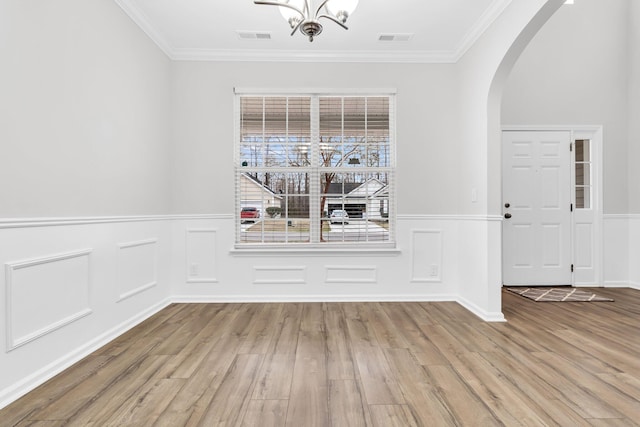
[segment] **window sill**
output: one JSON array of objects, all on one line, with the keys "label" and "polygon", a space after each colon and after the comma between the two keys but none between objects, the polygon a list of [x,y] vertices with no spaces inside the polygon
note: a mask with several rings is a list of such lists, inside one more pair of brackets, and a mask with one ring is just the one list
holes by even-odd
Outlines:
[{"label": "window sill", "polygon": [[401,250],[395,246],[381,247],[305,247],[278,247],[256,246],[238,246],[230,250],[229,254],[233,256],[267,257],[288,256],[286,257],[323,256],[329,257],[336,256],[397,256],[401,254]]}]

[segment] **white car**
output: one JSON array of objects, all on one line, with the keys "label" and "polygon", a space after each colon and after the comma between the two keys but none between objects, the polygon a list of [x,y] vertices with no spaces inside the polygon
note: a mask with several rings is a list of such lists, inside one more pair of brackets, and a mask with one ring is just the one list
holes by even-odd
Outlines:
[{"label": "white car", "polygon": [[331,224],[338,223],[348,224],[349,215],[348,214],[345,210],[333,210],[330,216],[330,222]]}]

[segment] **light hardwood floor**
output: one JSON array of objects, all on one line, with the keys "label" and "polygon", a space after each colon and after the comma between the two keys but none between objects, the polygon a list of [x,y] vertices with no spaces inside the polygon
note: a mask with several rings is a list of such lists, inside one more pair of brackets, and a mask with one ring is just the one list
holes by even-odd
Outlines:
[{"label": "light hardwood floor", "polygon": [[455,303],[303,303],[269,304],[173,304],[0,412],[0,425],[5,426],[296,426],[493,426],[497,425],[632,426],[640,421],[640,291],[625,289],[596,289],[597,294],[614,298],[614,303],[535,303],[504,291],[503,308],[508,323],[485,323]]}]

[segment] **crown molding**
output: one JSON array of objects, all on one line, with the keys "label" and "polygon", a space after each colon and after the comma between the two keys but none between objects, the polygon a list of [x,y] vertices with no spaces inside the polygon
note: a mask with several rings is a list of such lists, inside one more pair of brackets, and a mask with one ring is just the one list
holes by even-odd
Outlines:
[{"label": "crown molding", "polygon": [[196,49],[173,49],[169,55],[171,59],[178,61],[204,61],[237,62],[292,62],[373,63],[451,63],[455,62],[456,52],[402,51],[350,51],[346,52],[328,51],[283,50],[255,49],[231,50]]},{"label": "crown molding", "polygon": [[173,48],[165,39],[160,32],[159,33],[149,21],[146,15],[140,10],[129,0],[114,0],[115,2],[133,21],[170,59],[174,59],[172,57]]},{"label": "crown molding", "polygon": [[362,63],[410,63],[435,64],[455,63],[465,54],[512,2],[512,0],[494,0],[463,38],[458,47],[452,51],[351,51],[347,52],[329,51],[280,50],[256,49],[189,49],[173,48],[160,32],[153,26],[145,14],[135,6],[131,0],[114,0],[117,4],[165,54],[170,59],[176,61],[261,62],[303,62]]},{"label": "crown molding", "polygon": [[484,33],[503,12],[511,4],[512,0],[494,0],[472,27],[469,30],[464,37],[455,51],[454,60],[451,62],[456,62],[461,59],[464,55],[477,41]]}]

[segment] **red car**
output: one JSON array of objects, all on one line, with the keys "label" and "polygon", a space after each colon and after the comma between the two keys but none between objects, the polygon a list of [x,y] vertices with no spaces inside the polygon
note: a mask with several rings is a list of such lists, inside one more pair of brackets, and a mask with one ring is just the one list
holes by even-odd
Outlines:
[{"label": "red car", "polygon": [[260,212],[257,208],[253,207],[245,207],[241,209],[241,220],[244,221],[249,222],[253,222],[260,217]]}]

